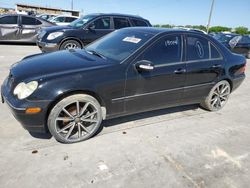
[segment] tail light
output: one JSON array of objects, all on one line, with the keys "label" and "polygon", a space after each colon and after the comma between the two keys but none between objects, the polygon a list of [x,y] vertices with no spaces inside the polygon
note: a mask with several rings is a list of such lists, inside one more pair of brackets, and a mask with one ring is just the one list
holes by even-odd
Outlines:
[{"label": "tail light", "polygon": [[245,73],[246,69],[246,63],[244,66],[240,68],[237,72],[240,74]]}]

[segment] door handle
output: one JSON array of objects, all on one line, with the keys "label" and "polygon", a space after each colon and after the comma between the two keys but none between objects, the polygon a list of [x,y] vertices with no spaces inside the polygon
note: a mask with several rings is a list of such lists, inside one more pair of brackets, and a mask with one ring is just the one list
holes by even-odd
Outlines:
[{"label": "door handle", "polygon": [[219,64],[218,64],[216,64],[211,67],[213,68],[219,68],[223,66]]},{"label": "door handle", "polygon": [[175,70],[174,73],[177,74],[182,74],[186,72],[186,69],[183,69],[182,68]]}]

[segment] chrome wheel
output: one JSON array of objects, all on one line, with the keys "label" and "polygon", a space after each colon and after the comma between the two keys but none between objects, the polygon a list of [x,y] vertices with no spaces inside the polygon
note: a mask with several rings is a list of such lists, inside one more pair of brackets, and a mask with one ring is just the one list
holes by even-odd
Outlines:
[{"label": "chrome wheel", "polygon": [[231,87],[228,81],[224,80],[223,80],[219,82],[210,90],[210,91],[208,95],[205,99],[205,100],[201,102],[201,106],[206,109],[210,111],[217,111],[224,107],[227,102],[231,92]]},{"label": "chrome wheel", "polygon": [[65,143],[72,143],[82,141],[87,139],[93,136],[101,126],[102,118],[101,106],[97,100],[91,96],[83,94],[77,94],[65,98],[57,103],[51,111],[48,118],[48,127],[52,135],[59,141]]},{"label": "chrome wheel", "polygon": [[70,104],[66,105],[58,115],[58,116],[55,120],[56,132],[66,140],[76,141],[79,140],[83,139],[91,134],[100,120],[100,116],[98,116],[98,112],[94,105],[93,105],[89,102],[83,102],[77,101]]},{"label": "chrome wheel", "polygon": [[226,103],[229,97],[230,93],[230,84],[226,81],[224,82],[222,82],[214,87],[212,93],[210,100],[210,104],[212,109],[214,110],[218,110],[222,108]]},{"label": "chrome wheel", "polygon": [[67,43],[64,47],[64,49],[68,50],[71,49],[75,49],[79,48],[77,44],[73,43]]}]

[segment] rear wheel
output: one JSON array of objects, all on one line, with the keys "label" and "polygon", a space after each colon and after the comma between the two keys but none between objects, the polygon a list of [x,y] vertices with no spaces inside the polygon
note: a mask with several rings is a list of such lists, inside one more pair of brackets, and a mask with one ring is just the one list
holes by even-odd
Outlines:
[{"label": "rear wheel", "polygon": [[74,40],[67,40],[61,44],[60,49],[61,50],[78,49],[83,47],[81,45],[78,41]]},{"label": "rear wheel", "polygon": [[248,59],[250,59],[250,51],[249,49],[247,56]]},{"label": "rear wheel", "polygon": [[75,94],[77,95],[72,95],[63,99],[57,103],[51,111],[48,118],[48,127],[50,132],[59,142],[68,143],[73,143],[82,141],[87,139],[93,136],[98,130],[101,126],[102,118],[101,106],[97,100],[91,96],[83,94]]},{"label": "rear wheel", "polygon": [[201,104],[201,106],[210,111],[217,111],[223,108],[227,102],[230,95],[231,89],[231,87],[228,81],[224,80],[219,82],[211,89],[211,90],[206,98]]}]

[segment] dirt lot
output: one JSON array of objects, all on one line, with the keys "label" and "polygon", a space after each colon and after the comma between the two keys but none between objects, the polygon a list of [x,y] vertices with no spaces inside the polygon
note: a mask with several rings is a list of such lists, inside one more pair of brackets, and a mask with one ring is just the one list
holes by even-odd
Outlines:
[{"label": "dirt lot", "polygon": [[[18,122],[14,119],[6,105],[0,104],[0,187],[7,187],[11,188],[18,187],[86,187],[136,187],[182,187],[248,187],[250,182],[250,79],[248,76],[242,86],[232,94],[228,103],[223,110],[213,113],[202,110],[197,105],[174,108],[135,115],[104,122],[104,128],[101,133],[94,138],[84,142],[68,145],[60,144],[52,138],[38,135],[34,137],[22,128]],[[7,76],[10,65],[18,61],[25,56],[40,52],[36,46],[0,45],[0,83]],[[247,73],[250,72],[250,66],[247,66]]]}]

